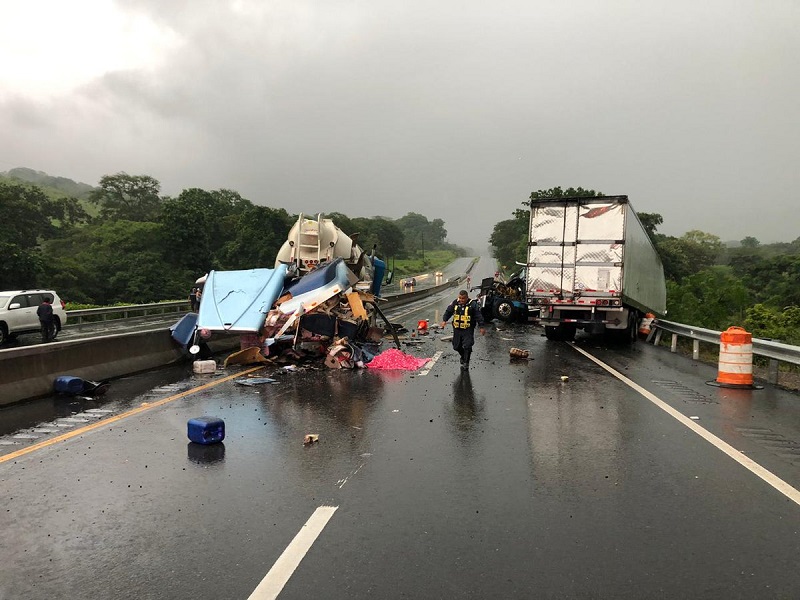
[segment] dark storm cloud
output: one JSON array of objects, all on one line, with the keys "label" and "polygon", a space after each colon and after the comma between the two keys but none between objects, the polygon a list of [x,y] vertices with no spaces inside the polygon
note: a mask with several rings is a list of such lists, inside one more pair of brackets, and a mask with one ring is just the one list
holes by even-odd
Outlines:
[{"label": "dark storm cloud", "polygon": [[663,232],[677,235],[695,227],[734,240],[751,234],[765,241],[795,239],[791,194],[799,182],[794,163],[800,129],[794,105],[800,83],[796,67],[798,10],[791,2],[688,3],[579,2],[471,3],[309,3],[125,2],[124,9],[142,11],[180,36],[179,45],[154,68],[109,74],[54,104],[2,112],[3,128],[18,136],[19,164],[94,183],[101,175],[122,170],[155,176],[172,195],[187,187],[233,188],[255,202],[302,212],[337,211],[354,216],[384,215],[396,218],[410,211],[445,219],[451,240],[480,247],[497,221],[507,218],[532,191],[555,186],[582,186],[613,194],[629,194],[637,210],[663,214]]}]

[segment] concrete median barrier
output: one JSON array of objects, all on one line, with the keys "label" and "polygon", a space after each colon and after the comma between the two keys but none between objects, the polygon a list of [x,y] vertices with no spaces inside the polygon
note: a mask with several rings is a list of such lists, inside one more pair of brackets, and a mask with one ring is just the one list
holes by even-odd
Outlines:
[{"label": "concrete median barrier", "polygon": [[[62,375],[71,375],[90,380],[106,380],[171,364],[181,360],[186,360],[182,351],[173,341],[167,329],[153,331],[139,332],[53,343],[13,349],[0,350],[0,406],[52,394],[55,379]],[[216,341],[211,350],[223,351],[225,345],[238,348],[238,337]]]}]

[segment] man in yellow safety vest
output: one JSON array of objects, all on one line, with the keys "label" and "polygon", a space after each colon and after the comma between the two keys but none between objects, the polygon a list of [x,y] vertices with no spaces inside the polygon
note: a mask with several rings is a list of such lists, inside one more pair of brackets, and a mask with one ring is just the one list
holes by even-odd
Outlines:
[{"label": "man in yellow safety vest", "polygon": [[445,310],[441,327],[444,328],[449,318],[453,316],[453,348],[461,355],[461,370],[468,370],[474,341],[474,331],[476,324],[480,326],[481,335],[485,335],[485,325],[482,313],[476,301],[470,301],[467,290],[460,290],[457,298]]}]

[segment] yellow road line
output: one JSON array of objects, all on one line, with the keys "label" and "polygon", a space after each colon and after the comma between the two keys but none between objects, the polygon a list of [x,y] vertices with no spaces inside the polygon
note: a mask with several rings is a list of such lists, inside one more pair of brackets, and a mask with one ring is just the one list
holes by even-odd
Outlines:
[{"label": "yellow road line", "polygon": [[123,413],[108,418],[41,442],[0,457],[0,464],[4,463],[40,449],[51,446],[88,432],[122,420],[128,417],[136,415],[203,390],[211,388],[235,378],[248,374],[263,368],[263,366],[258,366],[202,385],[179,393],[152,403],[145,403],[141,406]]}]

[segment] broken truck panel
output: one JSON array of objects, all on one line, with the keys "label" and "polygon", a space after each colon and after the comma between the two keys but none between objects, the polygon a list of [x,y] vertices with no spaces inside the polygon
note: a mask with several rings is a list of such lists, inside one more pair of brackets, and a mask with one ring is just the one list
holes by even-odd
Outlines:
[{"label": "broken truck panel", "polygon": [[295,282],[288,285],[283,296],[290,293],[290,298],[280,303],[278,307],[283,314],[292,314],[302,307],[304,312],[309,312],[332,297],[348,291],[352,287],[351,278],[352,274],[342,259],[337,259],[329,263],[324,264],[317,269],[308,273]]},{"label": "broken truck panel", "polygon": [[358,292],[352,292],[347,294],[348,303],[352,312],[355,317],[360,319],[367,320],[368,316],[366,309],[364,307]]},{"label": "broken truck panel", "polygon": [[186,313],[177,323],[170,327],[171,337],[180,345],[184,347],[188,347],[193,339],[195,334],[198,316],[197,313]]},{"label": "broken truck panel", "polygon": [[259,332],[264,324],[265,318],[283,288],[287,269],[286,265],[280,265],[274,269],[256,269],[237,271],[211,271],[205,284],[197,320],[197,327],[211,331],[242,332]]},{"label": "broken truck panel", "polygon": [[268,359],[261,354],[261,347],[255,346],[240,350],[229,355],[224,361],[223,366],[226,368],[235,364],[244,365],[268,363]]}]

